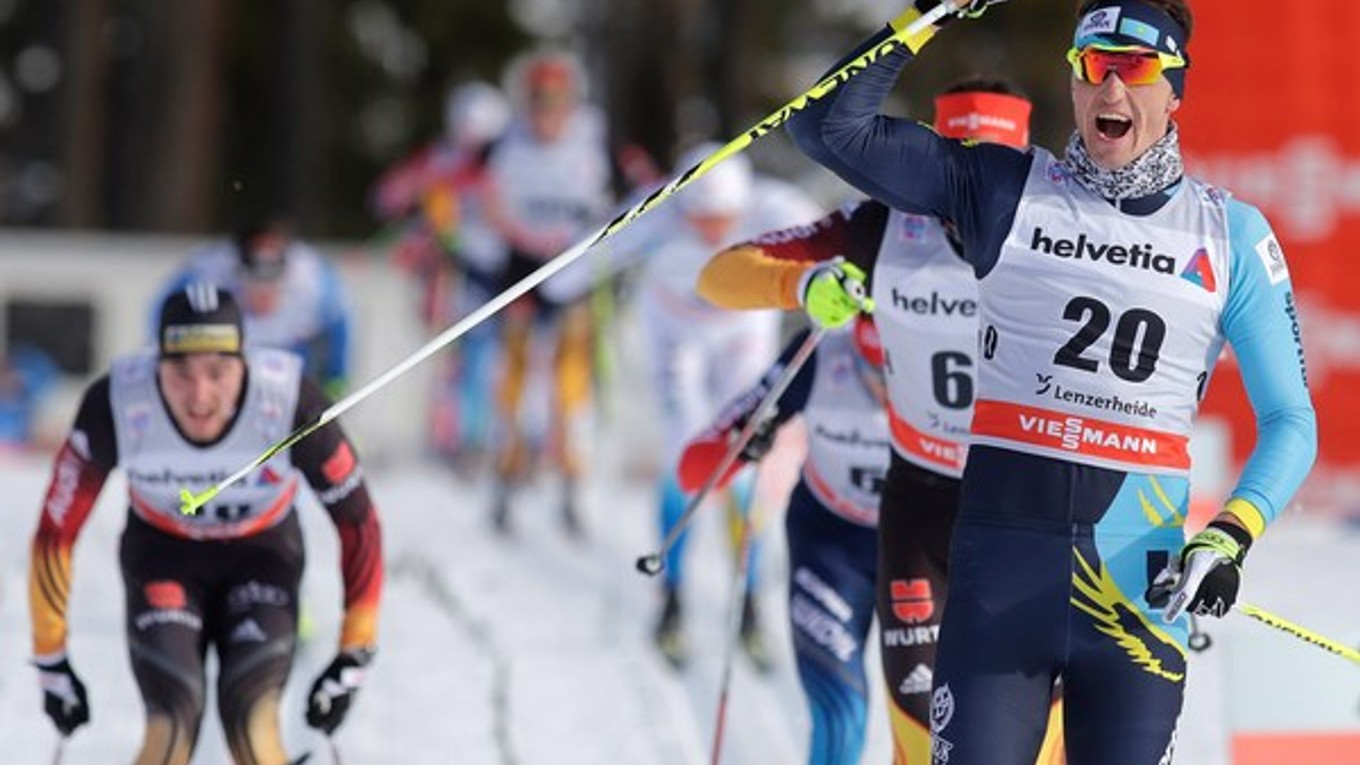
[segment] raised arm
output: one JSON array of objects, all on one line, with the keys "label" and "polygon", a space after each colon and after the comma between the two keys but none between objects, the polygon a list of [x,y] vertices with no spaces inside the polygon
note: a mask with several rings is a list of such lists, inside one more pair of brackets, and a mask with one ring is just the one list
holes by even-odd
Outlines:
[{"label": "raised arm", "polygon": [[[969,260],[982,270],[994,256],[1008,230],[1034,155],[1001,145],[968,143],[942,137],[928,126],[912,120],[887,116],[879,111],[901,72],[930,37],[926,34],[884,56],[819,101],[792,117],[787,129],[800,150],[866,194],[900,210],[944,219],[956,223]],[[891,28],[886,28],[859,46],[846,60],[880,44],[891,35]],[[907,21],[910,12],[893,25]]]}]

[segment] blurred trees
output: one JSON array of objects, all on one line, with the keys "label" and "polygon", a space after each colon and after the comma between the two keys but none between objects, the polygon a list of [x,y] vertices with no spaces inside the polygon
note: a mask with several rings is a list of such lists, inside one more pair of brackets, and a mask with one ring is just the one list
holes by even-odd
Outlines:
[{"label": "blurred trees", "polygon": [[[648,148],[666,167],[677,145],[701,137],[728,138],[807,87],[819,73],[900,8],[900,3],[872,0],[285,0],[269,3],[237,3],[224,0],[0,0],[0,224],[201,232],[220,230],[245,211],[270,207],[291,212],[306,235],[363,236],[376,227],[365,207],[367,187],[380,170],[440,131],[444,92],[452,83],[475,77],[495,82],[511,57],[540,41],[568,45],[584,54],[595,99],[605,108],[616,140]],[[1036,99],[1036,141],[1060,149],[1069,125],[1064,51],[1071,26],[1073,0],[1029,0],[995,9],[983,23],[959,23],[925,51],[904,84],[898,109],[928,118],[931,92],[954,78],[974,74],[1011,76]]]}]

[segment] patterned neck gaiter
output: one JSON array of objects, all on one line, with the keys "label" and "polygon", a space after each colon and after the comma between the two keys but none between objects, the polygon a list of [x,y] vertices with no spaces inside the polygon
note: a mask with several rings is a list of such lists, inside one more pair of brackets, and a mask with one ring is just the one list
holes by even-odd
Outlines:
[{"label": "patterned neck gaiter", "polygon": [[1066,147],[1064,162],[1074,178],[1086,188],[1108,200],[1121,200],[1141,198],[1160,192],[1179,180],[1184,173],[1179,144],[1177,127],[1172,123],[1168,133],[1132,162],[1117,170],[1106,170],[1096,165],[1090,157],[1078,132],[1074,131]]}]

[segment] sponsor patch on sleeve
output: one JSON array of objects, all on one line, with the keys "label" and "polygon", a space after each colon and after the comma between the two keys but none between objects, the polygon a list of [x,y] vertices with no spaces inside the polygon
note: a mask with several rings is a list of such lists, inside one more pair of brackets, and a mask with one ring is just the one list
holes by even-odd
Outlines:
[{"label": "sponsor patch on sleeve", "polygon": [[324,463],[322,467],[322,473],[331,484],[340,484],[355,469],[356,461],[353,453],[347,442],[341,441],[339,445],[334,452]]},{"label": "sponsor patch on sleeve", "polygon": [[1287,279],[1289,275],[1282,249],[1273,233],[1260,240],[1254,247],[1263,264],[1267,273],[1270,284],[1275,285]]}]

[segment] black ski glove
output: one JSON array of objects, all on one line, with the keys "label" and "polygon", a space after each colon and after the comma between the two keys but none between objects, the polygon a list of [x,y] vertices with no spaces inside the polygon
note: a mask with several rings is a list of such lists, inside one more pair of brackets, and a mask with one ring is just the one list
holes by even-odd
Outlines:
[{"label": "black ski glove", "polygon": [[33,661],[39,672],[39,680],[44,696],[44,710],[62,736],[68,736],[91,719],[85,687],[73,670],[64,654],[58,659],[44,662]]},{"label": "black ski glove", "polygon": [[306,720],[309,725],[331,735],[343,722],[363,682],[366,666],[371,662],[374,652],[367,649],[342,651],[317,678],[309,693]]},{"label": "black ski glove", "polygon": [[1231,524],[1215,521],[1188,540],[1178,557],[1172,559],[1166,569],[1157,576],[1145,596],[1151,606],[1164,608],[1163,618],[1167,623],[1174,622],[1184,611],[1199,616],[1223,617],[1235,603],[1240,583],[1242,563],[1252,540],[1248,532]]}]

